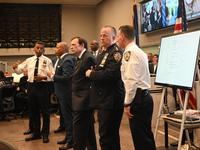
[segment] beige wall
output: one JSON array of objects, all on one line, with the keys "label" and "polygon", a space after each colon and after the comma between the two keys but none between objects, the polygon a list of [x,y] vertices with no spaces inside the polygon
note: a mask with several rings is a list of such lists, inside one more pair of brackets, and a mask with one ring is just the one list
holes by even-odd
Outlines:
[{"label": "beige wall", "polygon": [[105,0],[99,4],[97,10],[97,19],[98,17],[97,24],[97,35],[99,38],[99,32],[102,27],[106,25],[110,25],[115,27],[117,30],[121,25],[128,24],[132,25],[132,6],[133,0]]},{"label": "beige wall", "polygon": [[[96,7],[91,7],[87,6],[83,7],[79,6],[81,7],[74,6],[64,5],[62,7],[62,41],[67,41],[65,42],[70,43],[71,38],[76,36],[80,36],[84,38],[88,41],[88,44],[93,40],[96,38]],[[90,49],[89,44],[88,46],[89,50]]]},{"label": "beige wall", "polygon": [[[85,6],[80,6],[62,5],[62,41],[67,41],[65,42],[70,43],[70,39],[75,36],[80,36],[84,38],[88,41],[88,45],[93,39],[99,40],[99,32],[102,27],[106,25],[111,25],[118,29],[122,25],[127,24],[132,25],[132,8],[133,0],[103,0],[97,7]],[[160,39],[162,36],[169,35],[173,34],[173,27],[168,28],[144,34],[140,34],[140,45],[146,53],[152,52],[154,54],[158,54],[158,48],[160,43]],[[18,59],[22,61],[29,56],[33,55],[33,48],[29,49],[0,49],[0,60],[8,62],[8,67],[7,69],[10,74],[12,71],[12,66],[13,62],[17,61]],[[198,21],[189,23],[189,30],[191,30],[199,27],[200,21],[199,19]],[[45,53],[48,57],[53,58],[54,56],[54,48],[47,48]],[[137,0],[138,6],[139,10],[139,2],[142,0]],[[89,50],[91,48],[88,46]]]}]

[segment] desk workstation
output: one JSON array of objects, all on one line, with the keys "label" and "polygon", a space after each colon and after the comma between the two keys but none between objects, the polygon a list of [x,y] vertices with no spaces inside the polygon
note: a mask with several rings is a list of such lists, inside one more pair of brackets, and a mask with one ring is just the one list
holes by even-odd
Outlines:
[{"label": "desk workstation", "polygon": [[[16,96],[20,91],[19,86],[18,82],[19,84],[20,79],[23,75],[24,74],[19,75],[12,73],[14,74],[5,74],[5,76],[0,82],[0,116],[1,120],[5,120],[9,121],[13,118],[10,117],[12,117],[16,118],[17,113],[23,109],[24,103],[28,102],[26,100],[25,102],[21,100],[19,102],[19,98]],[[21,99],[24,99],[22,97],[21,95]],[[23,105],[21,104],[22,103],[23,103]],[[14,113],[11,113],[12,112]]]}]

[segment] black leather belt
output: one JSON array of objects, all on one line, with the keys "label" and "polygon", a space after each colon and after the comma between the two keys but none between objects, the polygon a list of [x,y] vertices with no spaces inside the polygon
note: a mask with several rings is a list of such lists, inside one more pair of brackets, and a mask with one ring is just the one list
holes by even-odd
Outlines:
[{"label": "black leather belt", "polygon": [[145,96],[149,94],[149,93],[148,89],[145,89],[141,91],[143,96]]},{"label": "black leather belt", "polygon": [[33,82],[27,82],[30,84],[35,85],[39,85],[47,83],[50,83],[48,82],[39,82],[35,81]]}]

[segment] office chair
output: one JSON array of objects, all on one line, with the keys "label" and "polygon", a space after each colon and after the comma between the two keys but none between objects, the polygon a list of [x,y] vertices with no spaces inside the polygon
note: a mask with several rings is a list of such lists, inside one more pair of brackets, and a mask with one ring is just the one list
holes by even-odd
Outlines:
[{"label": "office chair", "polygon": [[28,96],[25,96],[21,99],[23,99],[24,106],[21,112],[19,113],[21,117],[24,117],[28,115],[29,117],[30,111],[29,113],[28,100]]},{"label": "office chair", "polygon": [[19,150],[16,146],[9,142],[2,139],[0,139],[0,150]]},{"label": "office chair", "polygon": [[56,96],[53,92],[50,97],[50,111],[49,109],[50,113],[55,112],[56,112],[56,115],[59,111],[58,106],[58,101]]},{"label": "office chair", "polygon": [[10,113],[6,113],[15,109],[14,101],[14,97],[17,87],[14,83],[13,85],[5,85],[1,87],[0,88],[0,117],[3,119],[5,119],[9,121],[11,120],[11,116],[15,118],[16,120],[16,114]]},{"label": "office chair", "polygon": [[14,83],[13,82],[14,77],[10,76],[9,76],[5,78],[4,77],[4,81],[6,85]]}]

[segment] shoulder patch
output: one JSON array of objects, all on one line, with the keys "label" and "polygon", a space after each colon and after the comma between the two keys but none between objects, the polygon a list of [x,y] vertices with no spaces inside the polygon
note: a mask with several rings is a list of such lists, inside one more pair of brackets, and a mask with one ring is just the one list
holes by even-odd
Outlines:
[{"label": "shoulder patch", "polygon": [[122,56],[121,52],[115,52],[114,54],[114,58],[117,62],[121,60]]},{"label": "shoulder patch", "polygon": [[131,53],[132,52],[128,51],[124,53],[124,59],[127,61],[129,61],[131,54]]}]

